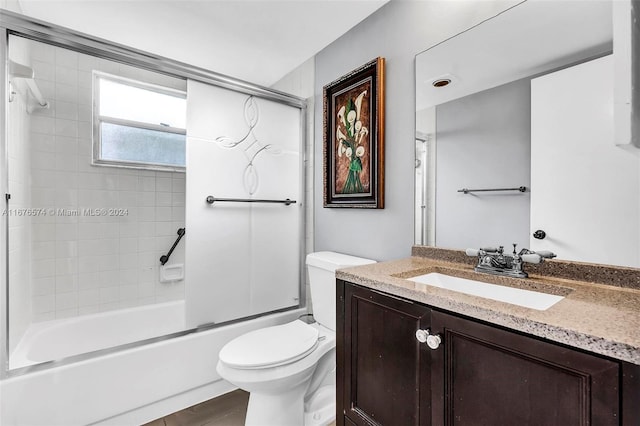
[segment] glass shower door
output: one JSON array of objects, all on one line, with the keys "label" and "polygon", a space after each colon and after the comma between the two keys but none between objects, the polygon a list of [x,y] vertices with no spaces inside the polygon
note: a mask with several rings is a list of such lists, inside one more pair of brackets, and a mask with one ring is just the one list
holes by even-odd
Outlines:
[{"label": "glass shower door", "polygon": [[188,81],[186,221],[189,232],[186,257],[189,282],[186,291],[186,314],[188,327],[229,321],[296,306],[300,298],[301,262],[302,164],[301,159],[302,133],[300,108],[196,82]]}]

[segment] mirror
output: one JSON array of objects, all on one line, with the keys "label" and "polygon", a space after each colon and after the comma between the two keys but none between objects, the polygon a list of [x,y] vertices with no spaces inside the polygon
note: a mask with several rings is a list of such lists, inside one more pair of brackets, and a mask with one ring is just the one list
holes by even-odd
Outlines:
[{"label": "mirror", "polygon": [[415,243],[457,249],[502,245],[511,252],[512,243],[535,250],[552,250],[561,259],[626,266],[640,267],[640,150],[624,139],[631,125],[629,91],[630,60],[618,42],[626,33],[620,30],[630,19],[631,2],[591,1],[528,1],[519,4],[489,20],[416,55],[416,98]]}]

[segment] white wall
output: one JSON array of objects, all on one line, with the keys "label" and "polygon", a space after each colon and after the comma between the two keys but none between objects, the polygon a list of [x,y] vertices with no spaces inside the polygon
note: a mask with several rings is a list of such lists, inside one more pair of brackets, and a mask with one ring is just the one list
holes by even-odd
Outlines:
[{"label": "white wall", "polygon": [[[317,54],[315,74],[315,184],[315,250],[331,250],[379,260],[404,257],[410,254],[414,235],[413,230],[415,119],[415,87],[414,58],[416,54],[514,5],[518,1],[392,1]],[[335,209],[323,208],[322,147],[323,134],[322,123],[322,87],[379,55],[386,58],[385,164],[385,210]]]},{"label": "white wall", "polygon": [[[436,221],[436,246],[446,248],[476,248],[502,245],[511,253],[511,243],[517,243],[519,248],[528,247],[531,188],[531,112],[530,79],[523,79],[436,106],[437,150],[435,217]],[[463,188],[511,188],[525,186],[529,189],[524,193],[518,191],[465,193],[456,192]]]},{"label": "white wall", "polygon": [[[120,217],[65,216],[58,214],[35,217],[33,221],[31,265],[34,321],[42,321],[183,298],[185,282],[159,283],[159,257],[171,247],[179,227],[184,227],[184,196],[185,178],[183,173],[158,172],[95,166],[91,165],[92,139],[91,116],[92,88],[91,70],[98,70],[140,79],[151,78],[153,82],[183,87],[186,83],[90,56],[36,42],[29,42],[32,47],[32,62],[38,86],[51,105],[50,109],[36,109],[31,115],[31,152],[32,158],[30,184],[33,193],[29,206],[35,208],[61,208],[81,211],[85,208],[127,208],[127,215]],[[171,257],[170,263],[184,263],[184,240]]]},{"label": "white wall", "polygon": [[532,100],[531,139],[532,185],[531,230],[542,229],[548,236],[543,240],[531,239],[531,249],[536,250],[551,250],[561,259],[635,267],[640,267],[640,156],[637,150],[624,149],[614,143],[614,58],[610,55],[536,78],[531,81]]}]

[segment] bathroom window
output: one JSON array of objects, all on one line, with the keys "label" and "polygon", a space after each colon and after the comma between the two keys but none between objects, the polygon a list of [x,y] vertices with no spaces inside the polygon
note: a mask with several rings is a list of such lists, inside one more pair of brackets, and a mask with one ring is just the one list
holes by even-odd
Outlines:
[{"label": "bathroom window", "polygon": [[99,72],[94,72],[94,94],[93,121],[94,125],[93,164],[163,170],[185,171],[186,122],[186,92]]}]

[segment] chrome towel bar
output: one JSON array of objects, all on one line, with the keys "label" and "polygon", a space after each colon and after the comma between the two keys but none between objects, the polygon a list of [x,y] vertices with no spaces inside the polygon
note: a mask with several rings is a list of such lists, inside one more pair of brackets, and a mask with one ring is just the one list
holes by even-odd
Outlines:
[{"label": "chrome towel bar", "polygon": [[229,198],[217,198],[210,195],[206,197],[206,201],[208,204],[212,204],[215,202],[236,202],[259,203],[275,203],[284,204],[287,206],[297,203],[295,202],[297,201],[288,199],[282,200],[258,199],[251,199]]},{"label": "chrome towel bar", "polygon": [[473,192],[483,192],[504,191],[513,191],[526,192],[527,188],[526,186],[519,186],[521,187],[509,188],[500,188],[478,189],[470,189],[464,188],[457,191],[466,194]]}]

